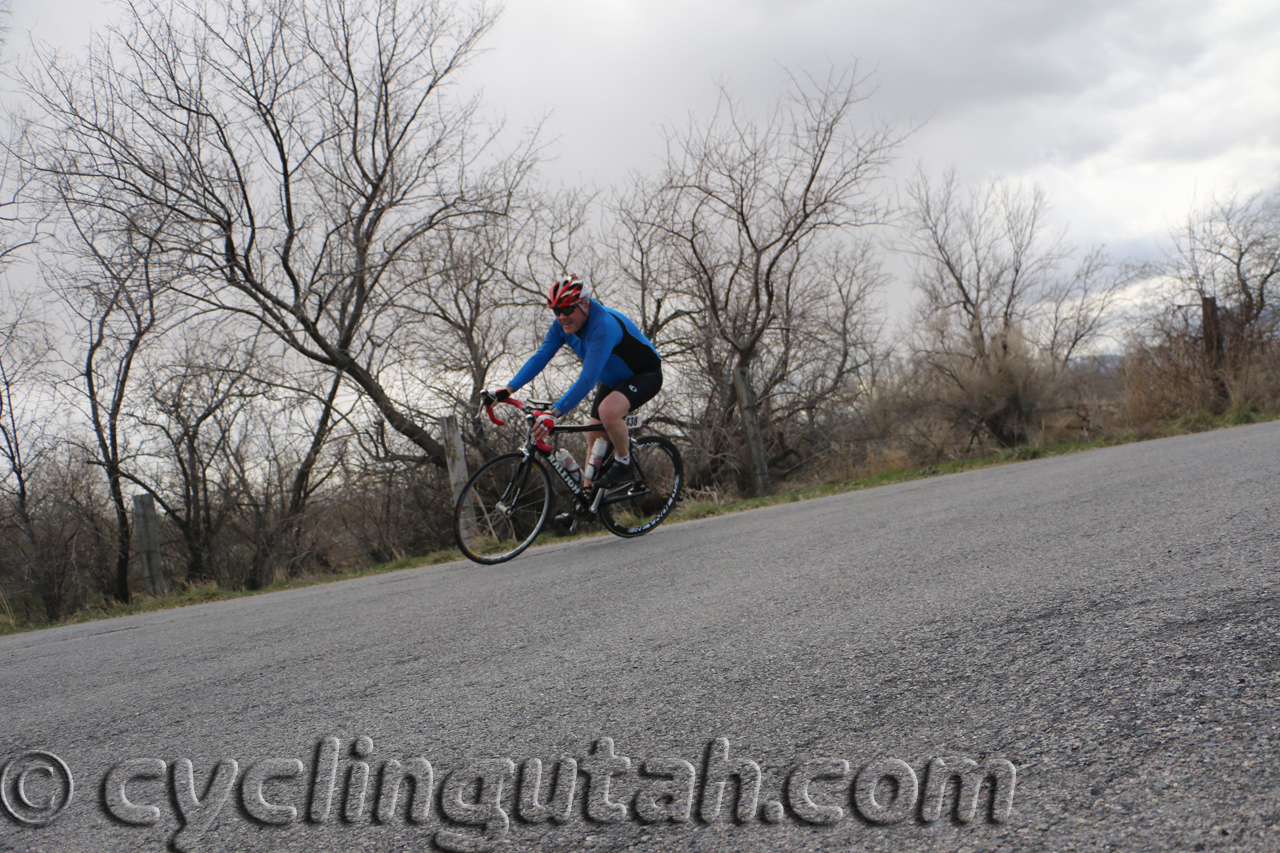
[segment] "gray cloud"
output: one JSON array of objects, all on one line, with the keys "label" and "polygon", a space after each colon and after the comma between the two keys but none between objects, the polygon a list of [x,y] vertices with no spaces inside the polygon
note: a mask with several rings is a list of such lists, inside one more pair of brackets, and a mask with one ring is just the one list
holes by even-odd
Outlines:
[{"label": "gray cloud", "polygon": [[[1047,181],[1085,234],[1106,232],[1129,240],[1151,231],[1152,223],[1180,218],[1192,193],[1220,184],[1255,185],[1280,178],[1280,4],[1229,0],[761,0],[512,0],[467,80],[484,88],[486,105],[522,127],[551,112],[545,131],[559,160],[548,169],[554,179],[619,184],[631,170],[653,170],[663,147],[660,127],[682,126],[691,113],[705,115],[715,106],[717,81],[723,81],[750,108],[764,108],[785,83],[785,67],[815,71],[858,63],[876,89],[865,110],[904,127],[924,124],[902,150],[905,167],[921,161],[937,172],[954,162],[971,182],[996,174]],[[18,31],[40,18],[38,36],[56,42],[60,33],[84,33],[84,21],[106,22],[111,6],[98,0],[15,0],[13,24]],[[1160,206],[1160,213],[1137,215],[1143,205]]]}]

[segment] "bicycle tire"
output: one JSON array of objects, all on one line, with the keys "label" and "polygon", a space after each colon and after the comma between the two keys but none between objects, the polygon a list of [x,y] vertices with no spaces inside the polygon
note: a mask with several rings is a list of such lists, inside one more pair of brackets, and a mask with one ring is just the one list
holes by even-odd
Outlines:
[{"label": "bicycle tire", "polygon": [[599,521],[613,534],[625,538],[641,536],[653,529],[665,519],[678,500],[683,477],[683,462],[678,450],[670,440],[662,436],[650,435],[631,440],[631,455],[639,476],[636,482],[612,491],[601,504],[598,510]]},{"label": "bicycle tire", "polygon": [[453,527],[456,541],[463,554],[472,561],[488,565],[504,562],[522,553],[538,536],[546,524],[554,499],[550,475],[539,458],[512,451],[494,458],[483,465],[466,483],[455,506]]}]

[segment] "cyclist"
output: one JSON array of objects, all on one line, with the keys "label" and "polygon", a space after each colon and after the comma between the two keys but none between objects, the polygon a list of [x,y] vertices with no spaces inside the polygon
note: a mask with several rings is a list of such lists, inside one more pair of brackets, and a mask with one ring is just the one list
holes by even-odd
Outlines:
[{"label": "cyclist", "polygon": [[662,384],[661,359],[655,347],[629,318],[589,297],[583,282],[574,274],[551,284],[546,303],[555,315],[542,344],[509,383],[492,392],[499,401],[536,377],[563,346],[568,345],[583,362],[579,378],[534,426],[534,435],[541,441],[554,429],[555,420],[578,405],[598,382],[598,389],[590,411],[590,424],[600,424],[603,430],[586,432],[588,449],[605,433],[613,444],[615,463],[596,485],[600,488],[612,488],[635,477],[625,416],[658,394]]}]

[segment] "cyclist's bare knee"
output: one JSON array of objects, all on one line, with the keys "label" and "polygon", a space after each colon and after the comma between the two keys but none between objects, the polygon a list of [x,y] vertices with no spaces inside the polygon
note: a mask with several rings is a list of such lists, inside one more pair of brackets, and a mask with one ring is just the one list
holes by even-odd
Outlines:
[{"label": "cyclist's bare knee", "polygon": [[621,423],[630,410],[630,402],[626,396],[616,391],[608,395],[600,404],[598,408],[600,419],[607,430]]},{"label": "cyclist's bare knee", "polygon": [[615,453],[625,453],[629,443],[628,432],[624,417],[630,412],[630,401],[622,393],[614,391],[601,401],[598,410],[603,426],[615,448]]}]

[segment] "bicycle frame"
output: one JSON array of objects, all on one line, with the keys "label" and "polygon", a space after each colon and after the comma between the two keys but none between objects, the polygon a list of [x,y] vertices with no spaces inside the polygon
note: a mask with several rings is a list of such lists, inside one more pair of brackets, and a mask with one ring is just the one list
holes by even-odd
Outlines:
[{"label": "bicycle frame", "polygon": [[[639,436],[630,443],[635,471],[612,488],[585,489],[553,454],[551,441],[535,438],[534,427],[550,403],[503,399],[525,415],[524,447],[489,458],[468,479],[455,501],[453,528],[460,550],[474,562],[491,565],[514,558],[532,544],[548,521],[560,490],[553,486],[558,476],[572,497],[569,529],[572,533],[580,519],[596,520],[617,537],[630,538],[641,536],[662,522],[677,500],[683,471],[678,449],[663,436]],[[557,433],[595,433],[602,430],[599,424],[556,426]],[[496,399],[486,392],[482,396],[483,409],[497,426],[506,423],[492,412]],[[607,473],[614,462],[611,452],[601,463],[596,477]],[[638,428],[639,417],[627,418],[628,427]]]},{"label": "bicycle frame", "polygon": [[[502,402],[519,409],[525,415],[526,433],[522,450],[526,458],[537,452],[562,481],[573,496],[578,507],[590,517],[597,513],[601,504],[606,501],[612,502],[629,499],[640,494],[635,488],[647,489],[642,483],[626,488],[625,492],[617,495],[596,490],[593,496],[589,496],[584,488],[560,462],[553,453],[551,445],[541,446],[533,435],[532,429],[535,418],[540,411],[550,408],[553,404],[548,401],[529,400],[524,402],[508,396],[505,400],[491,402],[482,399],[482,407],[492,422],[500,426],[506,423],[495,415],[493,408],[495,402]],[[556,434],[574,433],[601,432],[604,428],[599,424],[579,424],[575,425],[557,425],[554,430]],[[629,429],[638,428],[641,422],[637,415],[632,414],[625,417]],[[609,459],[612,445],[609,441],[604,459]]]}]

